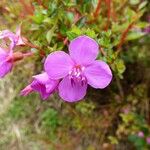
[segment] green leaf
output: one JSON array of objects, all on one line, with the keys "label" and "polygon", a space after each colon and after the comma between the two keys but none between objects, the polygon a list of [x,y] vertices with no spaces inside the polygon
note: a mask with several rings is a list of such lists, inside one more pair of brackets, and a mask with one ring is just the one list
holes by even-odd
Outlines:
[{"label": "green leaf", "polygon": [[73,26],[71,30],[71,32],[77,35],[81,35],[82,34],[81,29],[76,26]]},{"label": "green leaf", "polygon": [[67,15],[68,20],[72,23],[74,20],[74,14],[70,12],[68,12]]},{"label": "green leaf", "polygon": [[87,30],[86,28],[85,34],[90,37],[92,38],[96,38],[97,35],[95,34],[97,33],[93,32],[95,31],[88,28]]},{"label": "green leaf", "polygon": [[130,32],[127,37],[128,42],[129,40],[133,40],[138,39],[145,35],[145,33],[138,31],[140,32],[137,31],[135,32]]},{"label": "green leaf", "polygon": [[53,28],[48,31],[46,35],[46,38],[49,44],[50,44],[52,38],[55,34],[54,35],[55,26],[53,26]]},{"label": "green leaf", "polygon": [[51,40],[53,36],[53,32],[50,30],[49,30],[46,35],[46,38],[49,44],[50,44]]},{"label": "green leaf", "polygon": [[67,36],[69,40],[72,40],[77,37],[77,34],[71,32],[67,32]]},{"label": "green leaf", "polygon": [[110,136],[107,138],[110,140],[111,144],[118,144],[119,143],[116,137]]},{"label": "green leaf", "polygon": [[144,1],[141,3],[140,4],[138,7],[139,10],[143,9],[147,4],[149,2],[146,1]]},{"label": "green leaf", "polygon": [[131,0],[129,1],[131,5],[136,5],[141,1],[139,0]]},{"label": "green leaf", "polygon": [[143,21],[139,22],[135,25],[140,28],[145,28],[149,26],[149,23],[147,22],[143,22],[145,21],[141,22]]},{"label": "green leaf", "polygon": [[146,144],[145,140],[144,139],[139,137],[136,135],[129,135],[128,138],[129,141],[134,143],[135,147],[136,146],[138,150],[143,150]]}]

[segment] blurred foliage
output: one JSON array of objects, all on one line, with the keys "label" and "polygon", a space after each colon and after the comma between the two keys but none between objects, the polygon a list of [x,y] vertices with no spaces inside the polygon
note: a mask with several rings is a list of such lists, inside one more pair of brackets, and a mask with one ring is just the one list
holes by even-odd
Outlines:
[{"label": "blurred foliage", "polygon": [[[33,57],[28,59],[17,64],[12,73],[6,79],[6,81],[1,81],[0,88],[1,91],[0,96],[0,150],[20,150],[24,149],[31,150],[107,150],[128,150],[133,149],[142,150],[146,150],[150,149],[150,145],[146,141],[146,137],[150,136],[150,93],[150,53],[149,48],[150,34],[143,32],[145,28],[149,26],[147,16],[149,15],[150,5],[147,0],[55,0],[1,0],[0,7],[0,30],[8,28],[15,31],[17,25],[22,23],[22,33],[31,43],[37,47],[19,48],[22,52],[30,49],[37,54]],[[69,104],[62,101],[55,95],[51,97],[46,101],[41,101],[37,94],[32,94],[27,97],[21,97],[17,94],[27,83],[31,81],[31,75],[41,72],[44,59],[43,55],[47,55],[52,52],[58,50],[67,50],[67,43],[76,37],[83,34],[87,35],[95,39],[100,44],[100,53],[98,58],[107,62],[111,67],[113,71],[114,77],[112,84],[107,88],[103,90],[94,90],[89,88],[88,94],[84,100],[78,103],[73,104]],[[144,134],[144,138],[139,137],[138,134],[141,130]]]}]

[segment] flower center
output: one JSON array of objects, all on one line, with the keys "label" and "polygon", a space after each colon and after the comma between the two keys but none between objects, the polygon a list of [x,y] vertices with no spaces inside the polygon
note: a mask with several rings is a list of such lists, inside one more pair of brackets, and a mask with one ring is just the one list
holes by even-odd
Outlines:
[{"label": "flower center", "polygon": [[86,77],[85,77],[83,72],[85,68],[84,66],[76,65],[76,67],[75,65],[69,73],[69,78],[71,79],[71,83],[74,84],[76,82],[80,82],[83,86],[86,82],[87,84],[87,80]]}]

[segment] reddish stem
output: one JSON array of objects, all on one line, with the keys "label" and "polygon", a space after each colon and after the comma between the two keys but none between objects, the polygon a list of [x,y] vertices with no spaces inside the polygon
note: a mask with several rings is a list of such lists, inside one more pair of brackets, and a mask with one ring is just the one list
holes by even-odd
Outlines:
[{"label": "reddish stem", "polygon": [[95,12],[93,14],[94,18],[97,18],[100,12],[100,9],[102,0],[98,0],[98,2]]},{"label": "reddish stem", "polygon": [[121,49],[120,49],[125,41],[126,38],[128,33],[133,26],[134,24],[134,20],[133,22],[129,24],[126,30],[125,29],[123,33],[122,33],[120,41],[117,47],[117,53],[120,53]]},{"label": "reddish stem", "polygon": [[105,28],[107,31],[110,24],[111,10],[111,4],[112,0],[105,0],[105,2],[107,6],[107,23]]},{"label": "reddish stem", "polygon": [[48,7],[43,4],[42,0],[37,0],[38,4],[42,6],[44,7],[42,8],[48,9]]},{"label": "reddish stem", "polygon": [[112,12],[111,12],[113,20],[116,21],[117,19],[116,13],[114,9],[114,5],[112,0]]},{"label": "reddish stem", "polygon": [[31,15],[33,15],[34,9],[32,6],[33,5],[27,5],[24,0],[19,0],[23,7],[25,12],[26,12]]},{"label": "reddish stem", "polygon": [[14,52],[12,56],[8,56],[6,60],[8,62],[16,62],[21,60],[26,57],[32,56],[34,54],[31,52],[26,53],[18,52]]},{"label": "reddish stem", "polygon": [[69,42],[68,37],[66,37],[63,42],[65,44],[63,45],[68,45],[68,40]]},{"label": "reddish stem", "polygon": [[106,53],[102,47],[100,47],[100,51],[104,57],[105,55],[106,57]]},{"label": "reddish stem", "polygon": [[45,57],[46,55],[44,51],[42,50],[41,49],[41,48],[35,45],[34,45],[31,43],[27,41],[25,41],[25,45],[29,46],[29,47],[38,49],[40,52],[41,57]]},{"label": "reddish stem", "polygon": [[33,56],[35,54],[32,52],[26,52],[28,53],[23,53],[23,56],[26,57]]}]

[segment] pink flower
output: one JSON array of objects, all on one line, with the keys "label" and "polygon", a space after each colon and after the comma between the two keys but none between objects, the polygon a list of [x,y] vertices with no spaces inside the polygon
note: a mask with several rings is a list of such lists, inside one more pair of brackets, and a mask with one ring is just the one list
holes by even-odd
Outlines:
[{"label": "pink flower", "polygon": [[25,57],[27,57],[32,55],[34,54],[30,52],[26,53],[18,52],[13,53],[12,50],[6,51],[8,50],[2,49],[0,46],[0,78],[2,78],[11,71],[13,66],[14,62],[18,61],[24,58]]},{"label": "pink flower", "polygon": [[148,137],[146,138],[147,144],[150,144],[150,137]]},{"label": "pink flower", "polygon": [[27,40],[21,36],[21,27],[19,26],[16,31],[16,33],[14,33],[8,30],[5,30],[1,31],[0,35],[0,39],[2,39],[4,44],[5,42],[6,44],[6,39],[9,39],[11,43],[10,44],[8,49],[13,50],[14,47],[17,46],[21,45],[25,45],[24,40]]},{"label": "pink flower", "polygon": [[21,91],[21,95],[25,96],[29,94],[34,91],[39,93],[40,94],[42,99],[44,100],[46,99],[57,90],[57,88],[59,81],[57,80],[53,80],[48,77],[47,73],[44,73],[40,74],[33,76],[33,81],[30,83],[32,84],[30,84]]},{"label": "pink flower", "polygon": [[144,133],[141,131],[139,132],[138,133],[138,137],[139,137],[143,138],[144,137]]},{"label": "pink flower", "polygon": [[55,80],[62,79],[58,87],[59,91],[59,94],[62,99],[69,102],[74,102],[83,99],[86,94],[87,86],[88,84],[97,89],[97,88],[102,89],[108,86],[112,79],[112,73],[108,65],[103,61],[95,60],[98,55],[99,51],[99,47],[97,43],[94,40],[87,36],[83,35],[78,37],[72,41],[71,42],[69,46],[69,51],[70,55],[62,51],[57,51],[50,54],[46,59],[44,66],[46,71],[50,78]]},{"label": "pink flower", "polygon": [[[8,30],[3,30],[0,34],[1,43],[0,52],[0,78],[4,77],[4,76],[12,70],[13,64],[16,61],[23,59],[25,57],[27,57],[32,55],[34,54],[30,52],[26,53],[17,52],[13,53],[13,51],[15,47],[15,46],[24,45],[25,45],[24,41],[26,40],[25,38],[21,37],[21,30],[20,26],[19,26],[16,31],[16,34],[15,34],[12,32]],[[6,48],[7,44],[9,44],[8,48],[7,46]],[[6,43],[9,42],[11,43]]]}]

